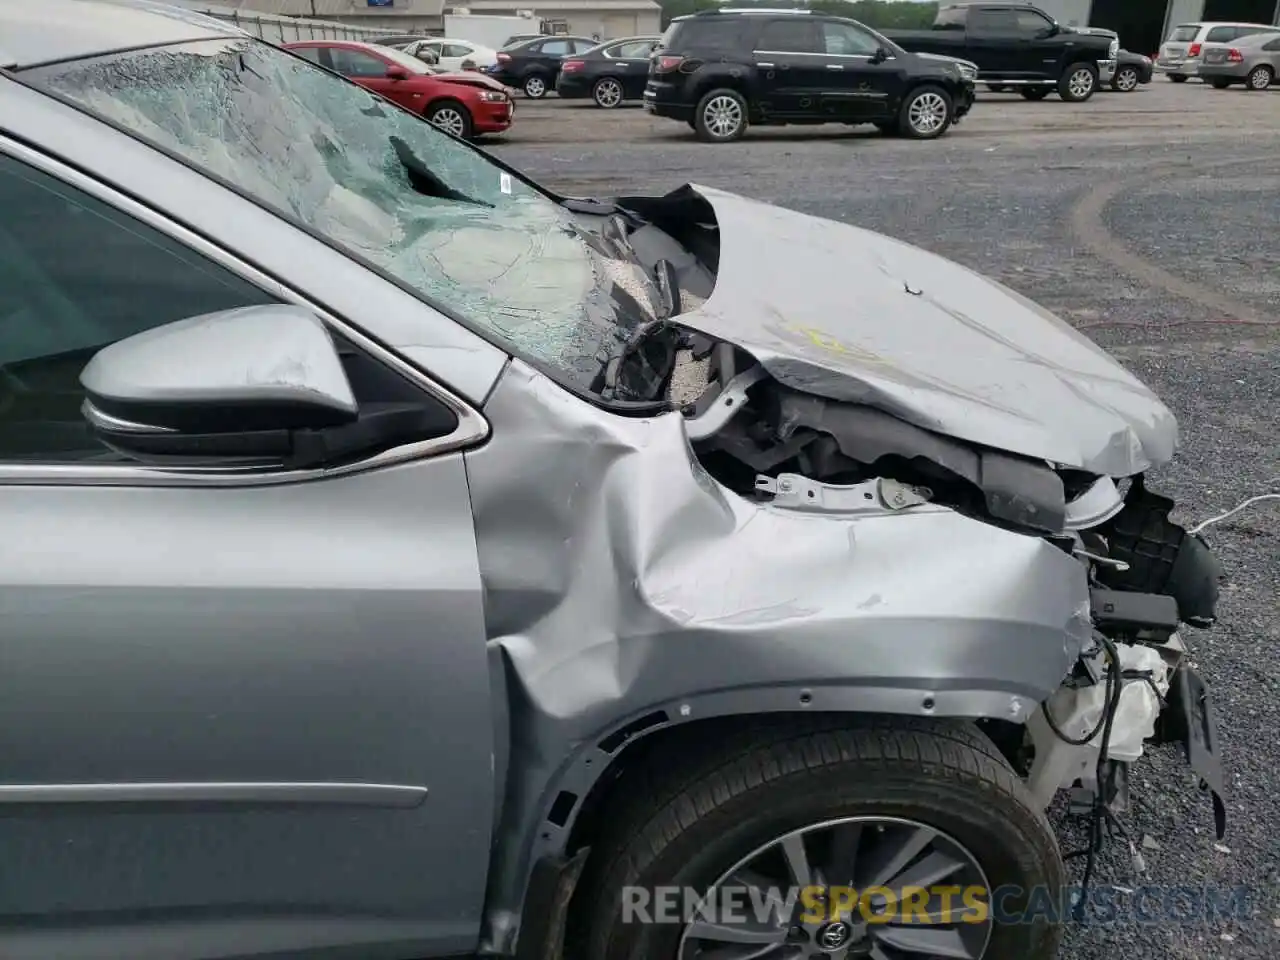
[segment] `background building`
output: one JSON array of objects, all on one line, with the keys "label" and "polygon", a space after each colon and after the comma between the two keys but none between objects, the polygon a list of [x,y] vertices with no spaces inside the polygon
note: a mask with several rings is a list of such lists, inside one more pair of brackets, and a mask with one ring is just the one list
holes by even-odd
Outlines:
[{"label": "background building", "polygon": [[1280,24],[1280,2],[1276,0],[1029,0],[1064,24],[1096,26],[1115,30],[1120,36],[1122,45],[1132,52],[1150,55],[1156,51],[1162,41],[1177,23],[1205,20],[1214,21],[1235,21]]}]

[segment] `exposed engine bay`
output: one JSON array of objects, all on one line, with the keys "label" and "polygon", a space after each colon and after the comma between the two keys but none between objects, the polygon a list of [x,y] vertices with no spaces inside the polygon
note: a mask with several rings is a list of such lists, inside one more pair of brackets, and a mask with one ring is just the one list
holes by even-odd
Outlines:
[{"label": "exposed engine bay", "polygon": [[1225,832],[1224,786],[1217,760],[1217,737],[1203,682],[1188,665],[1179,625],[1211,626],[1223,572],[1203,539],[1168,519],[1175,503],[1147,489],[1142,471],[1115,476],[948,435],[897,415],[868,388],[865,404],[779,380],[745,349],[680,322],[712,297],[719,269],[720,241],[716,212],[700,192],[687,187],[663,197],[620,200],[601,231],[611,249],[652,271],[667,303],[667,315],[641,326],[599,385],[604,398],[682,412],[695,458],[718,482],[743,497],[781,509],[841,516],[902,511],[933,505],[1015,532],[1048,539],[1087,569],[1094,638],[1060,688],[1021,726],[989,730],[1046,807],[1060,790],[1070,790],[1076,812],[1092,815],[1096,842],[1127,804],[1127,770],[1148,743],[1181,742],[1202,786],[1212,794],[1218,836]]}]

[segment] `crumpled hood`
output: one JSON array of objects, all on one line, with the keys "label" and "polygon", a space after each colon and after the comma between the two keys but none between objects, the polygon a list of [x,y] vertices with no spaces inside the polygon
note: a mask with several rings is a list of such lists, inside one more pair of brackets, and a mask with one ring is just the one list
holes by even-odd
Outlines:
[{"label": "crumpled hood", "polygon": [[1101,348],[1059,318],[1006,287],[953,262],[874,232],[784,209],[711,188],[691,185],[713,207],[720,234],[719,267],[713,295],[696,309],[679,317],[680,324],[746,349],[782,384],[831,399],[870,405],[919,426],[953,437],[1101,475],[1127,477],[1170,459],[1178,446],[1177,422],[1167,406]]}]

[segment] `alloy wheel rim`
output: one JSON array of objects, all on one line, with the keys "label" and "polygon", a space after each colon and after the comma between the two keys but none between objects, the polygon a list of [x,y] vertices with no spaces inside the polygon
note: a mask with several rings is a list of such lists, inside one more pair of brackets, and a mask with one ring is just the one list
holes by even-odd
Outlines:
[{"label": "alloy wheel rim", "polygon": [[[784,834],[754,850],[723,873],[686,917],[676,960],[820,960],[858,960],[889,955],[902,960],[922,960],[942,956],[972,960],[983,958],[993,930],[989,883],[975,857],[954,838],[932,826],[896,817],[853,817],[825,821]],[[965,892],[961,904],[955,903],[955,886]],[[911,910],[898,907],[913,902]]]},{"label": "alloy wheel rim", "polygon": [[526,93],[535,98],[540,97],[545,91],[545,85],[541,79],[534,77],[526,81],[525,87]]},{"label": "alloy wheel rim", "polygon": [[1075,97],[1081,98],[1087,95],[1092,90],[1093,84],[1093,76],[1091,72],[1085,69],[1081,69],[1074,72],[1069,80],[1068,87],[1070,93]]},{"label": "alloy wheel rim", "polygon": [[1137,84],[1137,71],[1130,68],[1125,68],[1121,72],[1117,79],[1117,84],[1121,90],[1126,91],[1132,90]]},{"label": "alloy wheel rim", "polygon": [[1260,67],[1254,70],[1250,75],[1249,80],[1252,87],[1259,90],[1267,88],[1270,84],[1271,79],[1269,74],[1264,68]]},{"label": "alloy wheel rim", "polygon": [[731,136],[737,132],[742,122],[742,110],[738,101],[731,97],[725,96],[719,96],[712,99],[706,106],[704,110],[704,123],[709,132],[717,138],[725,138]]},{"label": "alloy wheel rim", "polygon": [[909,121],[913,129],[921,133],[933,133],[940,129],[946,119],[947,113],[947,107],[945,102],[939,94],[931,92],[926,92],[917,97],[911,104],[909,111]]},{"label": "alloy wheel rim", "polygon": [[455,136],[461,137],[465,129],[465,121],[460,112],[452,108],[447,107],[436,110],[432,117],[432,123],[441,129]]},{"label": "alloy wheel rim", "polygon": [[605,80],[598,84],[596,90],[596,99],[598,104],[603,107],[615,107],[621,100],[621,87],[615,80]]}]

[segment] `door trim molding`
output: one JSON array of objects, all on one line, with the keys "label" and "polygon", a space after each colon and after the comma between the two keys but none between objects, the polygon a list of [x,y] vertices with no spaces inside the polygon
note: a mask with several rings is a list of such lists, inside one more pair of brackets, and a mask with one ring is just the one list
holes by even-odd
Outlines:
[{"label": "door trim molding", "polygon": [[0,785],[0,805],[93,804],[226,804],[337,805],[409,809],[422,806],[429,791],[425,786],[351,782],[159,782],[155,783],[104,783],[25,785]]}]

